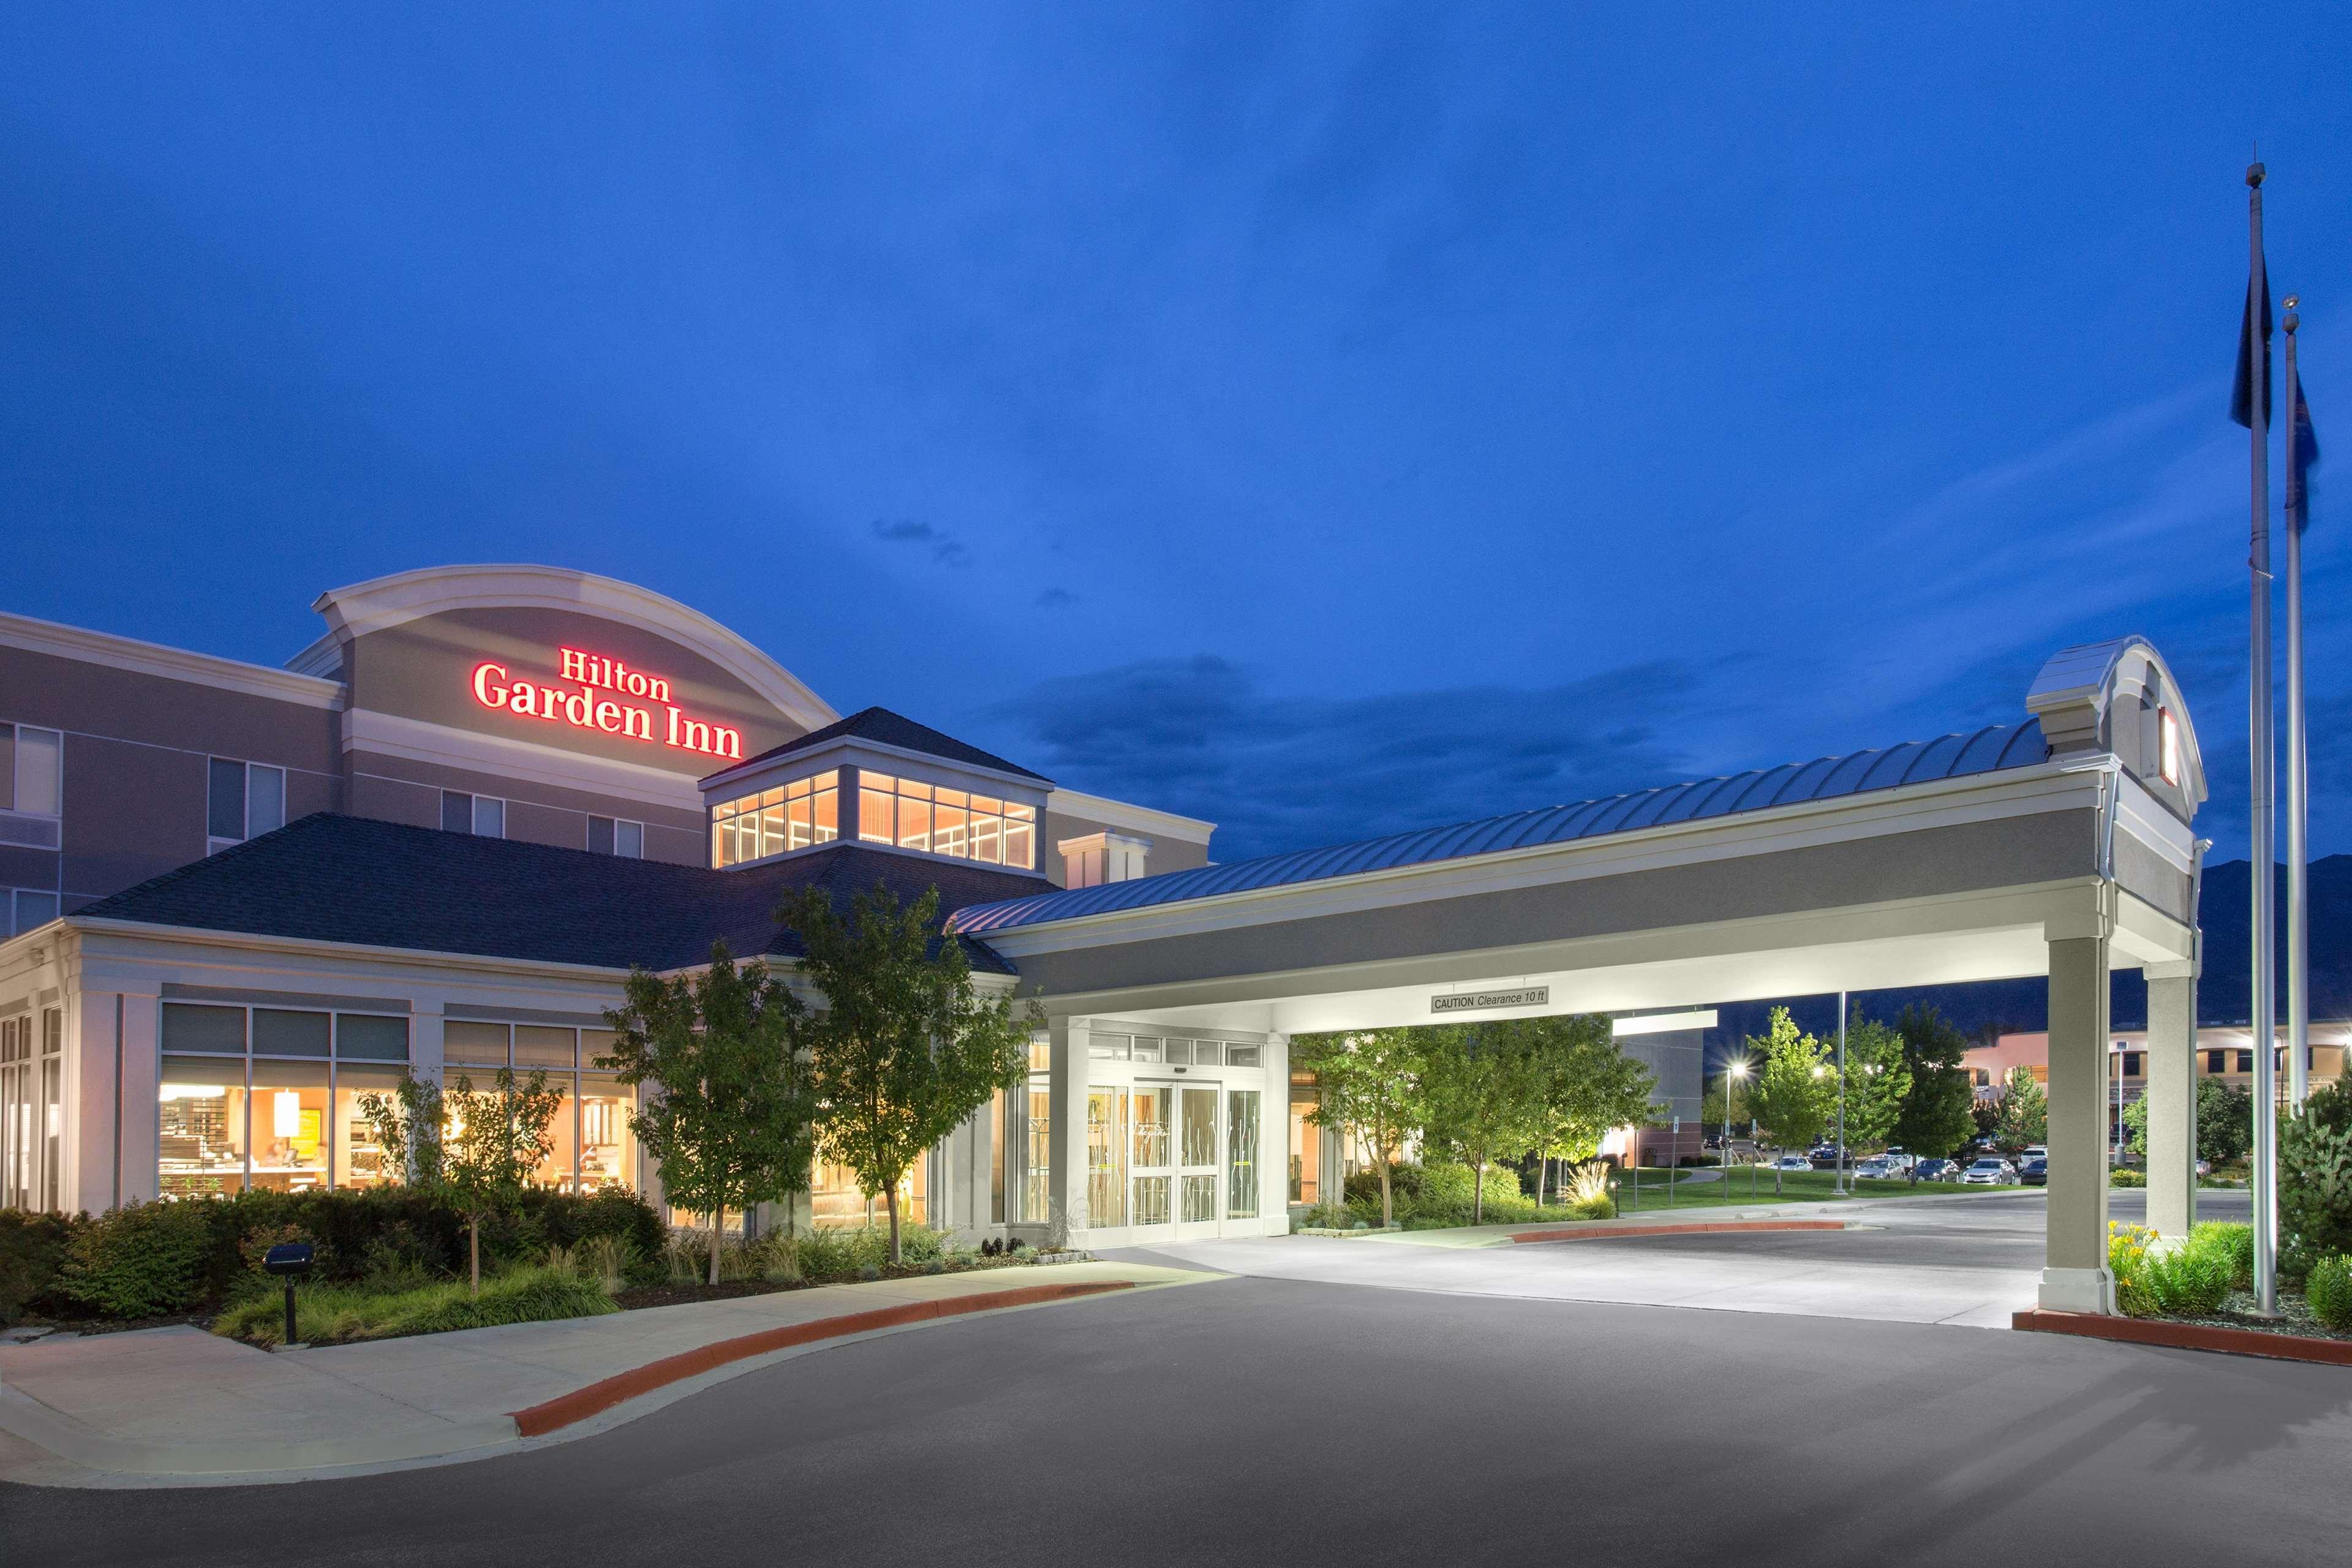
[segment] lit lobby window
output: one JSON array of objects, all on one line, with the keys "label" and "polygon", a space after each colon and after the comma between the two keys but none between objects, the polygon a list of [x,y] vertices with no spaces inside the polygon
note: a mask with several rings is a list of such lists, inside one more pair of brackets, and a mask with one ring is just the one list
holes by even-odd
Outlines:
[{"label": "lit lobby window", "polygon": [[1035,807],[992,797],[870,772],[859,773],[859,838],[955,858],[1034,869],[1035,862]]},{"label": "lit lobby window", "polygon": [[836,840],[839,831],[837,768],[718,805],[713,810],[713,863],[719,868]]}]

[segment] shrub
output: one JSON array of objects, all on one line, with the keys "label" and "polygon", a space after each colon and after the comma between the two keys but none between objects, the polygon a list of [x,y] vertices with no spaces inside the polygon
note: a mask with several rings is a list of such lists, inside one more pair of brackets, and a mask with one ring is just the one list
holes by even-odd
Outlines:
[{"label": "shrub", "polygon": [[2352,1252],[2352,1083],[2339,1079],[2309,1095],[2301,1116],[2281,1117],[2278,1127],[2279,1204],[2282,1274],[2300,1279],[2322,1258]]},{"label": "shrub", "polygon": [[[814,1229],[800,1237],[797,1246],[800,1276],[818,1282],[880,1278],[880,1270],[888,1259],[888,1231],[880,1226],[850,1228],[830,1227]],[[901,1251],[904,1263],[919,1266],[944,1259],[944,1237],[925,1225],[901,1221]]]},{"label": "shrub", "polygon": [[0,1210],[0,1328],[20,1321],[28,1310],[44,1310],[51,1304],[70,1240],[88,1221],[10,1208]]},{"label": "shrub", "polygon": [[2111,1188],[2144,1188],[2146,1184],[2146,1175],[2138,1170],[2123,1167],[2116,1167],[2110,1170],[2109,1178]]},{"label": "shrub", "polygon": [[69,1240],[60,1272],[58,1289],[73,1300],[107,1316],[134,1319],[180,1311],[194,1306],[206,1293],[208,1269],[219,1249],[214,1212],[210,1203],[158,1201],[126,1205],[99,1217]]},{"label": "shrub", "polygon": [[2133,1315],[2209,1316],[2220,1310],[2231,1288],[2231,1261],[2225,1254],[2182,1247],[2168,1254],[2150,1254],[2142,1260],[2137,1279],[2138,1292],[2144,1303],[2153,1308],[2153,1312]]},{"label": "shrub", "polygon": [[1315,1205],[1307,1210],[1297,1222],[1302,1227],[1310,1228],[1345,1230],[1353,1223],[1353,1216],[1349,1209],[1339,1205],[1322,1203]]},{"label": "shrub", "polygon": [[[443,1280],[419,1289],[389,1292],[340,1285],[304,1285],[296,1291],[297,1328],[306,1343],[329,1344],[520,1322],[551,1321],[609,1313],[619,1310],[598,1281],[551,1267],[514,1268],[484,1280],[479,1298],[469,1299],[465,1281]],[[283,1342],[283,1300],[277,1293],[264,1293],[235,1304],[215,1321],[214,1332],[270,1346]]]},{"label": "shrub", "polygon": [[2352,1256],[2336,1254],[2315,1262],[2306,1279],[2305,1296],[2314,1314],[2324,1326],[2338,1331],[2352,1331]]},{"label": "shrub", "polygon": [[2109,1226],[2108,1268],[2115,1285],[2118,1308],[2127,1316],[2141,1317],[2156,1315],[2154,1304],[2140,1284],[2149,1246],[2156,1240],[2156,1233],[2147,1228],[2112,1221]]},{"label": "shrub", "polygon": [[2252,1228],[2249,1225],[2206,1222],[2194,1225],[2188,1244],[2190,1249],[2210,1253],[2225,1258],[2230,1265],[2231,1289],[2245,1290],[2252,1289],[2253,1239]]}]

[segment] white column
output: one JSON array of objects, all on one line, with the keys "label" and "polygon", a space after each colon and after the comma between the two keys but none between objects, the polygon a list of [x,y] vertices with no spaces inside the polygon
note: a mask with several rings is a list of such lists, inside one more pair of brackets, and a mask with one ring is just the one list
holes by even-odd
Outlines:
[{"label": "white column", "polygon": [[446,1063],[443,1005],[439,999],[412,1000],[409,1048],[409,1066],[412,1075],[421,1082],[441,1085]]},{"label": "white column", "polygon": [[[2053,1310],[2102,1314],[2113,1311],[2113,1280],[2105,1266],[2108,1183],[2108,941],[2103,911],[2082,927],[2052,925],[2047,929],[2049,959],[2048,1200],[2046,1213],[2046,1265],[2040,1286],[2039,1305]],[[2076,929],[2095,930],[2096,935],[2071,934]]]},{"label": "white column", "polygon": [[1057,1017],[1049,1020],[1050,1060],[1049,1084],[1051,1164],[1049,1201],[1055,1212],[1042,1217],[1051,1231],[1058,1219],[1072,1245],[1079,1245],[1088,1224],[1087,1196],[1087,1081],[1089,1060],[1089,1032],[1086,1021]]},{"label": "white column", "polygon": [[64,1212],[100,1212],[115,1205],[120,1152],[115,1125],[118,1084],[116,1071],[117,993],[79,992],[68,994],[68,1034],[64,1084],[67,1101],[66,1159],[58,1206]]},{"label": "white column", "polygon": [[2195,1133],[2195,963],[2184,963],[2147,966],[2148,1027],[2146,1086],[2147,1225],[2166,1239],[2185,1239],[2196,1218]]},{"label": "white column", "polygon": [[1288,1036],[1269,1034],[1262,1053],[1265,1087],[1261,1098],[1261,1148],[1259,1164],[1262,1191],[1260,1212],[1265,1235],[1287,1235],[1289,1228],[1287,1211],[1288,1101]]},{"label": "white column", "polygon": [[121,1201],[125,1204],[152,1200],[157,1195],[159,1148],[160,996],[153,994],[122,995],[122,1147],[121,1152]]}]

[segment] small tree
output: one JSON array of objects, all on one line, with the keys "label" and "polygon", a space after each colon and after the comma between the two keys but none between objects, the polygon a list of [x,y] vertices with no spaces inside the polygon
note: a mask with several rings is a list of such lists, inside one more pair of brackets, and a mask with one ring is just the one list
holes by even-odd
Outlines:
[{"label": "small tree", "polygon": [[441,1089],[404,1068],[402,1079],[390,1095],[371,1090],[359,1096],[358,1107],[382,1152],[385,1176],[426,1190],[437,1190],[442,1184],[445,1115]]},{"label": "small tree", "polygon": [[1761,1057],[1763,1064],[1749,1101],[1760,1126],[1768,1131],[1775,1146],[1784,1150],[1798,1143],[1809,1147],[1820,1138],[1834,1106],[1835,1086],[1827,1045],[1797,1028],[1787,1007],[1776,1007],[1770,1012],[1767,1036],[1747,1041],[1751,1054]]},{"label": "small tree", "polygon": [[1844,1123],[1847,1144],[1869,1150],[1884,1149],[1890,1142],[1914,1083],[1906,1057],[1904,1038],[1895,1029],[1883,1023],[1857,1017],[1848,1026],[1845,1054]]},{"label": "small tree", "polygon": [[554,1145],[548,1129],[562,1104],[564,1091],[549,1084],[544,1069],[533,1069],[528,1079],[518,1080],[510,1068],[500,1068],[490,1090],[476,1091],[469,1077],[460,1074],[442,1097],[446,1121],[443,1140],[443,1186],[468,1222],[470,1295],[478,1298],[480,1270],[479,1231],[484,1217],[515,1209],[530,1179]]},{"label": "small tree", "polygon": [[803,973],[824,994],[825,1009],[804,1021],[812,1085],[820,1109],[817,1142],[828,1157],[853,1172],[867,1197],[885,1197],[888,1212],[890,1261],[902,1261],[898,1186],[913,1163],[1002,1090],[1024,1081],[1033,1016],[1016,1019],[1009,994],[983,1000],[974,987],[961,942],[935,931],[940,897],[935,888],[908,906],[880,885],[856,900],[851,920],[845,921],[824,889],[807,889],[785,901],[777,917],[805,946]]},{"label": "small tree", "polygon": [[1461,1147],[1475,1169],[1473,1224],[1483,1223],[1484,1176],[1490,1163],[1498,1159],[1513,1163],[1541,1142],[1547,1074],[1538,1032],[1516,1020],[1481,1025],[1424,1027],[1419,1031],[1425,1058],[1431,1131]]},{"label": "small tree", "polygon": [[637,1138],[658,1163],[666,1195],[676,1205],[712,1216],[709,1281],[719,1283],[722,1215],[729,1209],[789,1199],[810,1183],[814,1102],[795,1050],[796,1028],[805,1014],[796,996],[757,959],[738,969],[725,942],[715,943],[707,973],[667,980],[638,969],[627,980],[625,1005],[605,1014],[615,1033],[612,1052],[594,1062],[631,1085],[655,1087],[629,1120]]},{"label": "small tree", "polygon": [[[1605,1138],[1617,1129],[1644,1125],[1656,1116],[1654,1075],[1646,1065],[1624,1054],[1605,1015],[1574,1015],[1534,1020],[1521,1026],[1533,1031],[1542,1081],[1534,1140],[1537,1151],[1546,1163],[1555,1159],[1578,1163],[1595,1158]],[[1538,1168],[1538,1199],[1542,1196],[1543,1172]]]},{"label": "small tree", "polygon": [[2047,1095],[2030,1068],[2021,1064],[2011,1068],[2006,1076],[1994,1131],[1996,1146],[2012,1155],[2029,1145],[2043,1142],[2047,1137]]},{"label": "small tree", "polygon": [[1703,1098],[1701,1120],[1704,1126],[1722,1129],[1733,1124],[1748,1122],[1751,1118],[1750,1100],[1752,1081],[1744,1076],[1736,1078],[1727,1070],[1708,1080]]},{"label": "small tree", "polygon": [[1339,1128],[1356,1136],[1372,1154],[1380,1173],[1383,1226],[1394,1223],[1392,1170],[1409,1140],[1421,1131],[1427,1121],[1424,1073],[1427,1061],[1420,1031],[1409,1028],[1388,1029],[1294,1037],[1291,1058],[1295,1067],[1314,1073],[1319,1103],[1306,1119],[1312,1126]]},{"label": "small tree", "polygon": [[2245,1158],[2252,1145],[2252,1099],[2249,1090],[2208,1077],[2199,1080],[2196,1108],[2196,1130],[2199,1156],[2216,1167]]},{"label": "small tree", "polygon": [[1913,1153],[1929,1157],[1948,1156],[1974,1135],[1974,1090],[1965,1061],[1968,1037],[1932,1006],[1906,1005],[1895,1025],[1902,1038],[1904,1060],[1912,1080],[1890,1139]]}]

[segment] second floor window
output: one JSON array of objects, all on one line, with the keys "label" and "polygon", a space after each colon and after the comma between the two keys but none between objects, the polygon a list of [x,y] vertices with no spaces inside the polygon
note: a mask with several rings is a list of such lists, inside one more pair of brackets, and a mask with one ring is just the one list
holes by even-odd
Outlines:
[{"label": "second floor window", "polygon": [[215,757],[209,763],[207,820],[208,853],[276,829],[286,823],[286,774],[282,768]]},{"label": "second floor window", "polygon": [[0,724],[0,809],[32,815],[53,816],[62,815],[62,734],[58,731],[19,725]]},{"label": "second floor window", "polygon": [[1035,807],[913,780],[863,771],[859,777],[859,838],[953,858],[1029,869],[1035,868]]},{"label": "second floor window", "polygon": [[442,826],[444,830],[492,837],[503,837],[505,800],[499,798],[445,790],[442,798]]}]

